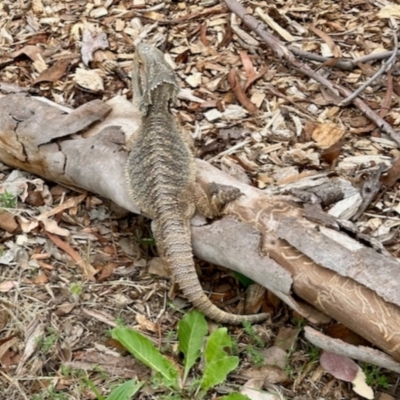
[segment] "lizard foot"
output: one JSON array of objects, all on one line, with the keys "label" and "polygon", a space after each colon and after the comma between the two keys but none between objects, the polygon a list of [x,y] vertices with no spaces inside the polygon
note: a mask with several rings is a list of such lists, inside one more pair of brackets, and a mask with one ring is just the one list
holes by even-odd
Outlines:
[{"label": "lizard foot", "polygon": [[243,194],[240,190],[234,187],[226,185],[218,184],[213,181],[210,185],[211,200],[217,207],[221,209],[225,205],[230,202],[237,199]]},{"label": "lizard foot", "polygon": [[226,185],[219,184],[212,182],[207,188],[208,196],[200,185],[196,185],[195,187],[196,209],[207,218],[212,219],[222,215],[223,207],[228,203],[240,197],[243,193],[238,189],[234,187]]}]

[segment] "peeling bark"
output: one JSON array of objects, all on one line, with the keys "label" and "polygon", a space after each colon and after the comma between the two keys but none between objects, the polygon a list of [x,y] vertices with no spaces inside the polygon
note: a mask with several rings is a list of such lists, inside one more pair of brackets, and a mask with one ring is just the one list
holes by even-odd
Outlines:
[{"label": "peeling bark", "polygon": [[[291,307],[315,323],[327,321],[326,315],[333,317],[364,337],[398,361],[400,357],[400,265],[396,259],[379,253],[365,246],[341,232],[322,227],[303,218],[302,208],[290,202],[290,198],[282,196],[268,196],[260,190],[241,183],[203,161],[197,160],[199,184],[214,182],[238,187],[245,195],[226,208],[226,216],[209,224],[196,224],[192,227],[194,253],[204,259],[240,272],[272,291]],[[43,99],[33,98],[26,94],[12,94],[0,98],[0,161],[12,167],[22,169],[73,188],[84,189],[110,199],[122,207],[136,213],[138,209],[130,200],[124,181],[124,169],[126,154],[123,147],[125,137],[135,130],[139,122],[137,111],[134,106],[119,96],[106,103],[96,100],[71,111]]]}]

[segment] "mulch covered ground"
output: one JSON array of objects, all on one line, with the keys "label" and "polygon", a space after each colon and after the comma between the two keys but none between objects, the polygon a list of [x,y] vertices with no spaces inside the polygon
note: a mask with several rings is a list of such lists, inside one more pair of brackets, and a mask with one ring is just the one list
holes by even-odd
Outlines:
[{"label": "mulch covered ground", "polygon": [[[93,1],[4,0],[0,2],[0,89],[4,93],[26,90],[73,109],[93,99],[107,100],[117,95],[132,97],[129,77],[135,41],[139,38],[158,44],[177,72],[182,89],[177,107],[180,124],[194,136],[197,155],[245,182],[275,194],[302,187],[319,174],[344,178],[357,188],[381,163],[388,168],[399,154],[397,137],[377,127],[359,106],[341,104],[342,98],[275,55],[268,45],[228,10],[223,1],[168,1],[161,3],[153,0]],[[90,193],[79,193],[0,164],[0,235],[0,399],[96,399],[84,378],[89,378],[105,397],[114,385],[134,377],[149,382],[151,373],[110,339],[109,328],[122,324],[138,329],[156,342],[168,354],[177,360],[176,326],[190,306],[177,292],[173,301],[168,298],[169,282],[157,254],[148,219],[131,214]],[[400,92],[399,67],[396,58],[372,56],[396,48],[397,25],[387,17],[400,15],[399,5],[387,10],[379,2],[322,0],[316,1],[244,1],[247,11],[267,25],[269,32],[295,50],[308,52],[297,59],[320,75],[354,93],[386,63],[383,71],[360,95],[372,114],[384,119],[396,132],[400,124],[399,96]],[[319,366],[319,351],[301,336],[305,321],[269,293],[261,300],[262,309],[271,313],[271,320],[250,330],[242,327],[229,328],[242,361],[226,382],[208,395],[210,399],[251,384],[253,378],[262,377],[264,389],[288,399],[358,399],[350,384],[334,378]],[[399,168],[394,166],[384,178],[379,191],[356,221],[357,229],[381,242],[395,256],[399,250],[400,207],[397,193]],[[226,271],[197,260],[203,288],[217,305],[233,313],[243,312],[246,288]],[[400,399],[399,376],[386,370],[363,366],[379,400]],[[169,392],[149,384],[142,389],[138,399],[172,398]],[[331,324],[331,336],[362,342],[339,324]],[[81,267],[84,262],[97,269],[96,281],[87,281]],[[359,60],[347,69],[333,66],[338,59]],[[341,213],[354,216],[359,205],[348,204]],[[309,53],[326,58],[318,61],[310,60]],[[199,364],[192,378],[202,369]]]}]

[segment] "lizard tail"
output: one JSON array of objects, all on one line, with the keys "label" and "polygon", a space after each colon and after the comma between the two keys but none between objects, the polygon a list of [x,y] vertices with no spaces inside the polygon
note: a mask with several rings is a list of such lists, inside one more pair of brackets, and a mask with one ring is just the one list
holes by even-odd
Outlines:
[{"label": "lizard tail", "polygon": [[163,245],[165,254],[163,254],[175,280],[178,284],[184,295],[193,305],[197,309],[211,319],[217,322],[235,325],[239,325],[244,322],[255,323],[266,320],[270,314],[264,313],[253,315],[237,315],[226,312],[220,309],[210,301],[210,299],[205,295],[196,272],[192,254],[190,235],[185,230],[183,225],[174,220],[164,221],[165,224],[163,228],[164,235]]}]

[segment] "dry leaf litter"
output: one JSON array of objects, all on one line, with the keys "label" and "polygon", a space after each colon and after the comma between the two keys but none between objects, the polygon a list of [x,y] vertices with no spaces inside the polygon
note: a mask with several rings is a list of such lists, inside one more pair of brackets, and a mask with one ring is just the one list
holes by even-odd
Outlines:
[{"label": "dry leaf litter", "polygon": [[[399,167],[390,163],[399,156],[398,146],[391,137],[383,134],[355,106],[340,107],[341,98],[276,58],[260,39],[219,1],[89,1],[3,0],[0,4],[0,88],[3,93],[23,92],[43,96],[65,107],[77,107],[93,99],[107,100],[119,94],[131,98],[130,76],[134,42],[140,38],[159,44],[178,74],[182,90],[179,96],[178,119],[195,139],[197,154],[240,180],[271,193],[291,194],[299,199],[327,183],[340,188],[340,197],[322,204],[334,216],[354,221],[358,231],[379,241],[393,256],[398,254],[399,199],[397,194]],[[148,381],[150,373],[109,339],[107,330],[121,322],[138,329],[162,347],[176,353],[175,337],[169,334],[183,314],[187,303],[177,296],[170,307],[167,275],[156,253],[148,220],[128,213],[89,193],[81,193],[0,165],[0,191],[4,209],[0,219],[0,375],[1,399],[50,399],[50,388],[67,399],[95,399],[93,393],[72,370],[82,369],[105,396],[114,383],[134,377]],[[253,341],[241,328],[231,329],[241,353],[241,367],[207,398],[213,398],[239,386],[253,399],[255,388],[269,389],[292,399],[357,399],[349,384],[324,372],[298,328],[302,320],[275,297],[256,290],[241,294],[238,281],[221,269],[198,261],[204,288],[214,302],[232,312],[256,312],[260,307],[272,313],[272,324],[253,327],[266,346],[261,351],[261,368],[254,367],[254,358],[245,350]],[[302,2],[294,0],[244,2],[248,12],[263,21],[274,36],[301,50],[331,59],[355,59],[393,49],[393,32],[387,18],[400,16],[399,5],[355,0]],[[395,59],[391,67],[362,92],[362,98],[397,131],[400,123],[399,100],[399,65]],[[355,91],[380,68],[381,59],[360,63],[350,71],[334,67],[334,63],[303,60],[332,81]],[[400,398],[399,376],[382,370],[388,381],[388,388],[374,386],[380,399]],[[138,398],[155,400],[164,394],[148,387]],[[366,199],[362,190],[367,183],[376,189],[374,198]],[[351,334],[338,324],[335,337],[345,337]]]}]

